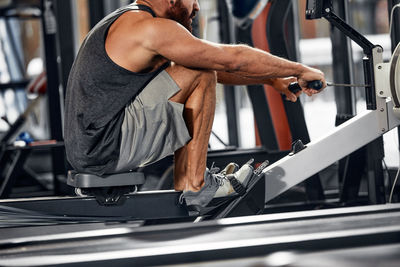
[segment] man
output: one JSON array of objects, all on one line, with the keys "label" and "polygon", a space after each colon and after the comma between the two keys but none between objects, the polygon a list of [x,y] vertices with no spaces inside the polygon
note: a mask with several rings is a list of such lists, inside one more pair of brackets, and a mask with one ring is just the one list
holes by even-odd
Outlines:
[{"label": "man", "polygon": [[132,4],[122,8],[107,16],[92,29],[83,43],[71,70],[67,90],[65,114],[65,143],[68,160],[76,170],[98,174],[112,173],[126,171],[149,164],[175,152],[174,186],[176,190],[184,191],[183,196],[188,206],[196,208],[207,206],[212,200],[234,195],[234,191],[226,175],[234,171],[234,178],[245,186],[253,170],[248,163],[239,170],[232,165],[220,173],[213,173],[206,169],[206,155],[214,114],[216,98],[215,92],[216,82],[228,84],[269,84],[293,102],[298,97],[287,89],[290,82],[297,81],[309,96],[317,91],[306,88],[307,81],[320,80],[325,84],[324,73],[303,65],[276,57],[268,53],[243,45],[225,45],[213,43],[194,37],[191,33],[192,20],[200,8],[197,0],[139,0]]}]

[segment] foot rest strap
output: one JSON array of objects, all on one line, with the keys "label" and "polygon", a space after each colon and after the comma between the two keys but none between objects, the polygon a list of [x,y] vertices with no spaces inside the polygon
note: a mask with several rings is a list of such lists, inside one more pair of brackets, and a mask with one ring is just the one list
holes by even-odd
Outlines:
[{"label": "foot rest strap", "polygon": [[227,177],[236,193],[237,193],[241,196],[242,196],[246,193],[246,189],[245,188],[240,181],[235,178],[234,175],[227,175]]}]

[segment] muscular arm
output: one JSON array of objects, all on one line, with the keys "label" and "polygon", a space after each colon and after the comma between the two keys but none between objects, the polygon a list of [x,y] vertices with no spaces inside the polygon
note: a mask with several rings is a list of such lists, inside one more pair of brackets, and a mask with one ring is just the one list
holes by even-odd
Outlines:
[{"label": "muscular arm", "polygon": [[[302,92],[298,92],[295,94],[289,91],[289,84],[297,81],[297,78],[292,77],[282,78],[269,78],[265,79],[249,78],[242,77],[228,72],[218,71],[217,74],[218,82],[223,84],[238,85],[246,85],[263,84],[267,84],[273,87],[277,91],[282,94],[286,95],[286,99],[296,103],[297,98]],[[314,90],[306,89],[304,91],[307,95],[311,95],[318,92]]]},{"label": "muscular arm", "polygon": [[146,35],[144,46],[151,50],[155,54],[161,55],[181,65],[191,68],[199,68],[215,70],[222,74],[221,81],[229,75],[223,73],[233,74],[239,76],[236,81],[243,83],[253,83],[253,81],[267,81],[271,78],[286,77],[293,76],[307,80],[319,79],[324,81],[323,75],[299,63],[293,62],[274,56],[267,52],[244,45],[227,45],[214,43],[196,38],[190,34],[187,30],[177,23],[173,21],[165,19],[154,19],[150,28]]},{"label": "muscular arm", "polygon": [[242,77],[235,73],[232,73],[224,71],[217,71],[217,78],[219,83],[231,85],[248,85],[261,84],[265,84],[272,85],[272,83],[277,79],[275,78],[264,78],[266,79],[258,78]]}]

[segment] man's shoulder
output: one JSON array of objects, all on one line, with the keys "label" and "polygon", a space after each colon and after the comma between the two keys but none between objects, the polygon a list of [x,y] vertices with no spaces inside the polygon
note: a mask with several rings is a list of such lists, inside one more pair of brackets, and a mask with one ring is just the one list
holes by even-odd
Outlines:
[{"label": "man's shoulder", "polygon": [[137,43],[140,43],[146,47],[151,48],[157,44],[168,42],[174,38],[174,34],[180,26],[178,23],[172,20],[163,18],[151,18],[142,20],[132,24],[131,27],[126,29],[126,34],[129,34],[131,40]]},{"label": "man's shoulder", "polygon": [[131,29],[136,28],[134,29],[149,30],[156,30],[163,27],[176,27],[178,23],[174,21],[169,19],[163,18],[158,17],[138,18],[134,12],[130,11],[128,11],[119,18],[118,20],[121,26],[130,28]]},{"label": "man's shoulder", "polygon": [[126,14],[117,21],[118,25],[115,29],[118,36],[126,40],[130,40],[136,43],[159,41],[160,38],[166,38],[165,33],[173,31],[177,25],[172,20],[161,18],[152,18],[140,19],[138,20],[134,13]]},{"label": "man's shoulder", "polygon": [[180,27],[178,23],[172,20],[163,18],[151,18],[153,19],[148,19],[141,21],[139,27],[148,34],[150,35],[161,36],[158,34],[165,33],[166,31],[170,31],[177,27]]}]

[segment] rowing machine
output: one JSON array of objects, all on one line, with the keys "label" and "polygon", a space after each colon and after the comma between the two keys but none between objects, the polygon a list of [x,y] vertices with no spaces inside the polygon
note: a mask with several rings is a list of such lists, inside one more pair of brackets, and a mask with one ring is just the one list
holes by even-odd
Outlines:
[{"label": "rowing machine", "polygon": [[299,183],[354,151],[369,143],[394,128],[400,125],[400,115],[399,111],[400,103],[400,61],[399,57],[400,51],[400,43],[396,48],[391,59],[390,63],[383,63],[382,56],[383,50],[380,46],[374,45],[345,22],[335,15],[329,1],[307,1],[306,18],[313,19],[324,17],[345,34],[362,47],[365,55],[364,62],[364,72],[365,84],[371,85],[366,88],[366,96],[367,112],[356,116],[339,126],[322,138],[306,145],[304,149],[293,155],[289,155],[276,162],[265,169],[264,174],[266,192],[265,201],[267,202]]},{"label": "rowing machine", "polygon": [[[338,160],[382,135],[400,124],[400,120],[397,116],[399,107],[394,100],[400,102],[399,73],[399,63],[400,44],[396,49],[390,64],[386,66],[382,60],[382,47],[374,45],[336,16],[330,9],[328,13],[325,9],[324,16],[362,47],[366,55],[364,63],[365,75],[365,84],[372,85],[366,88],[367,92],[367,112],[357,116],[343,124],[321,139],[310,143],[266,168],[261,174],[256,176],[245,193],[218,212],[225,217],[250,214],[256,210],[256,213],[262,213],[262,208],[250,198],[253,194],[265,193],[265,203]],[[155,219],[186,218],[191,217],[185,207],[179,204],[179,198],[180,192],[172,191],[157,191],[153,192],[141,192],[126,195],[124,204],[116,202],[115,205],[100,206],[95,197],[72,197],[22,200],[0,201],[0,205],[31,210],[38,212],[63,216],[67,214],[76,218],[92,216],[111,218],[117,220],[122,218],[139,219]],[[244,213],[238,212],[238,208]]]}]

